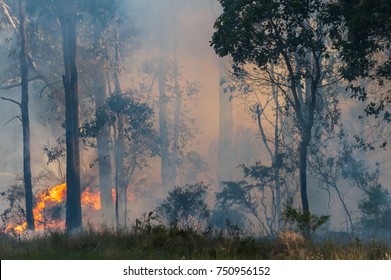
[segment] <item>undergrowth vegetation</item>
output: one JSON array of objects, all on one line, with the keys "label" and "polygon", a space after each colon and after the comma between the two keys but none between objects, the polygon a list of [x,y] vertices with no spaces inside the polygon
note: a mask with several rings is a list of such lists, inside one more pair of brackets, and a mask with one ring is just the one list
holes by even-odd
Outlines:
[{"label": "undergrowth vegetation", "polygon": [[147,221],[139,221],[131,229],[115,230],[105,226],[98,228],[86,227],[83,232],[71,235],[57,231],[26,237],[4,234],[0,235],[0,259],[115,259],[266,259],[285,259],[289,260],[298,259],[391,259],[391,247],[379,242],[363,242],[357,239],[350,242],[340,243],[328,240],[321,242],[308,241],[300,234],[292,231],[282,232],[276,239],[267,239],[246,235],[239,231],[225,230],[210,230],[206,232],[199,232],[189,229],[170,228],[160,225],[153,225]]}]

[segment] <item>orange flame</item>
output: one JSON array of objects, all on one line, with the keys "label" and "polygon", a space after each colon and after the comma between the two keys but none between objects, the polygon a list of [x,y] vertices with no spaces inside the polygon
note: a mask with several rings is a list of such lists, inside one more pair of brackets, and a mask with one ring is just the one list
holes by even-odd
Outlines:
[{"label": "orange flame", "polygon": [[101,209],[100,197],[100,193],[98,192],[93,193],[90,189],[91,188],[87,188],[82,194],[81,196],[81,200],[82,206],[88,206],[92,208],[92,209],[99,210]]},{"label": "orange flame", "polygon": [[[49,210],[52,207],[58,206],[66,200],[66,184],[64,183],[48,189],[43,192],[36,197],[35,198],[35,206],[33,212],[35,222],[35,226],[36,230],[44,230],[50,228],[61,228],[65,226],[65,222],[57,217],[57,219],[49,217],[51,214]],[[100,193],[91,190],[91,188],[86,188],[81,195],[81,203],[83,208],[88,208],[94,210],[101,210],[100,197]],[[5,229],[7,233],[8,232],[13,230],[17,233],[21,233],[25,231],[27,227],[27,223],[24,221],[22,225],[18,225],[8,224]]]},{"label": "orange flame", "polygon": [[112,201],[114,205],[116,198],[116,191],[114,187],[110,190],[113,190],[111,191],[112,197]]},{"label": "orange flame", "polygon": [[53,225],[49,222],[48,224],[47,214],[45,210],[48,206],[55,206],[59,204],[65,200],[66,192],[66,184],[65,183],[56,186],[45,191],[36,198],[36,204],[33,210],[34,218],[37,229],[43,226],[43,228],[57,226],[57,224]]},{"label": "orange flame", "polygon": [[6,227],[5,231],[8,232],[14,230],[16,232],[20,234],[21,233],[25,231],[27,227],[27,222],[23,222],[23,224],[22,225],[18,225],[14,226],[13,224],[8,224]]}]

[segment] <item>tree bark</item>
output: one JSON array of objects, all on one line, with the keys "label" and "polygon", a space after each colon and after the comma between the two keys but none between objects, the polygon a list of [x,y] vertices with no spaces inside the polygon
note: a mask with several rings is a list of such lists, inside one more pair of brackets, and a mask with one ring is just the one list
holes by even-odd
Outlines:
[{"label": "tree bark", "polygon": [[[226,66],[229,64],[225,58],[219,58],[219,122],[219,130],[217,164],[217,174],[218,186],[223,181],[230,181],[234,177],[232,176],[234,169],[234,161],[233,132],[233,121],[232,104],[229,95],[224,92],[224,86],[226,82]],[[210,0],[210,2],[213,20],[216,20],[221,11],[220,5],[216,5],[216,1]]]},{"label": "tree bark", "polygon": [[232,105],[229,94],[226,93],[224,89],[226,85],[226,67],[227,63],[225,58],[220,58],[219,61],[219,128],[218,161],[218,180],[219,186],[222,181],[230,181],[233,179],[234,163],[233,138],[233,124]]},{"label": "tree bark", "polygon": [[116,130],[115,145],[115,215],[116,227],[118,230],[120,226],[119,217],[119,199],[120,191],[126,190],[126,186],[124,170],[124,155],[125,151],[124,146],[124,126],[122,116],[118,113],[116,117],[117,119],[117,124],[115,130]]},{"label": "tree bark", "polygon": [[[115,206],[114,204],[115,211],[115,215],[116,227],[118,230],[120,226],[119,215],[119,201],[120,191],[125,189],[124,159],[125,150],[124,147],[124,140],[125,134],[123,120],[121,114],[117,114],[116,119],[116,126],[114,127],[115,133],[114,139],[115,143],[114,155],[115,159]],[[121,94],[120,71],[120,48],[119,27],[117,23],[114,36],[115,36],[114,73],[113,77],[114,83],[114,94]]]},{"label": "tree bark", "polygon": [[275,177],[274,176],[275,184],[275,189],[276,193],[275,197],[276,217],[277,215],[276,224],[276,229],[277,233],[280,230],[282,222],[282,200],[280,179],[280,172],[282,165],[282,159],[280,153],[280,125],[282,116],[280,116],[280,105],[278,97],[278,88],[275,83],[276,81],[274,73],[274,67],[275,66],[271,65],[272,89],[273,98],[276,106],[275,115],[274,140],[274,156],[272,159],[272,166],[274,167]]},{"label": "tree bark", "polygon": [[66,157],[66,179],[67,189],[66,193],[67,197],[66,206],[66,229],[68,233],[82,228],[81,196],[80,183],[80,161],[79,138],[79,119],[78,88],[78,78],[76,62],[76,21],[75,0],[65,0],[60,3],[59,17],[63,40],[63,45],[64,71],[63,81],[65,93],[66,106],[65,110],[66,126]]},{"label": "tree bark", "polygon": [[[112,189],[113,185],[112,178],[112,170],[110,146],[110,126],[104,126],[99,132],[97,136],[97,148],[98,158],[99,178],[100,200],[102,209],[101,210],[103,217],[108,221],[112,221],[114,218],[114,211],[112,197]],[[93,29],[94,37],[95,63],[95,74],[93,86],[93,89],[95,97],[95,103],[96,111],[103,105],[107,98],[106,87],[106,82],[105,71],[102,59],[98,57],[99,51],[102,47],[100,41],[103,31],[103,29],[100,23],[94,23]]]},{"label": "tree bark", "polygon": [[167,120],[168,116],[168,110],[167,106],[168,100],[166,89],[166,73],[167,41],[164,35],[166,31],[164,27],[166,26],[163,16],[160,16],[160,22],[158,30],[159,33],[158,36],[160,51],[158,65],[158,81],[159,103],[159,133],[161,144],[160,142],[161,164],[161,176],[163,189],[166,193],[174,186],[170,186],[170,154],[168,132],[168,124]]},{"label": "tree bark", "polygon": [[307,188],[307,166],[308,148],[311,138],[307,133],[303,133],[302,138],[299,149],[299,161],[300,183],[300,191],[303,211],[305,222],[304,234],[307,239],[310,235],[310,211],[308,199]]},{"label": "tree bark", "polygon": [[23,141],[23,164],[24,182],[26,206],[26,211],[27,229],[31,230],[35,230],[33,210],[33,197],[32,190],[31,167],[30,135],[29,111],[28,102],[29,104],[28,82],[28,73],[29,67],[27,59],[28,48],[27,43],[26,20],[26,4],[24,0],[18,0],[20,19],[20,26],[19,26],[21,42],[21,48],[19,56],[21,64],[21,109],[22,119]]},{"label": "tree bark", "polygon": [[[174,120],[173,135],[173,142],[172,153],[170,161],[170,171],[169,186],[174,187],[176,184],[177,172],[179,159],[180,147],[180,128],[182,113],[182,94],[179,83],[178,54],[177,55],[178,47],[178,41],[177,18],[175,12],[172,8],[172,15],[173,21],[172,26],[174,38],[173,55],[174,84],[175,104]],[[171,0],[171,6],[173,9],[174,5]]]},{"label": "tree bark", "polygon": [[318,88],[321,78],[321,71],[320,66],[322,62],[321,60],[321,56],[313,50],[309,50],[310,54],[306,54],[306,60],[309,65],[312,65],[312,69],[307,69],[308,74],[306,80],[306,94],[303,108],[305,111],[306,118],[302,120],[301,131],[301,141],[299,149],[300,157],[299,159],[301,197],[304,217],[306,224],[304,230],[304,234],[306,238],[310,238],[310,210],[307,191],[307,166],[308,150],[312,137],[314,122],[315,110],[319,105],[317,100]]}]

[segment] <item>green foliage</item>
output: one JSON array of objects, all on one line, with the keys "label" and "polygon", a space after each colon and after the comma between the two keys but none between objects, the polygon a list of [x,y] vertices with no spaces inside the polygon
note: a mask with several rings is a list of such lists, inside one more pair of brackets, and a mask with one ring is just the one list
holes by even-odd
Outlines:
[{"label": "green foliage", "polygon": [[[363,101],[368,100],[368,87],[358,86],[354,82],[361,78],[368,78],[372,81],[375,79],[380,87],[385,86],[387,80],[391,80],[391,57],[390,53],[391,47],[391,2],[387,0],[365,0],[361,1],[355,0],[339,0],[337,1],[330,1],[327,5],[327,9],[326,20],[330,22],[332,26],[330,30],[330,37],[334,46],[339,52],[343,63],[339,69],[344,78],[351,82],[350,87],[353,93],[353,97]],[[368,101],[366,111],[367,115],[373,115],[377,117],[382,117],[386,122],[390,123],[388,106],[390,103],[390,93],[388,89],[385,93],[376,92],[377,99]]]},{"label": "green foliage", "polygon": [[[268,236],[276,236],[278,229],[279,212],[282,204],[290,195],[290,191],[285,180],[291,175],[294,170],[290,167],[290,159],[282,160],[282,154],[279,154],[275,163],[271,166],[266,166],[258,161],[249,166],[244,165],[240,165],[246,180],[223,182],[222,190],[216,194],[216,201],[224,208],[234,209],[237,211],[241,211],[249,213],[257,220],[263,233]],[[285,194],[277,198],[276,189],[277,183],[279,183],[280,191]],[[233,206],[239,207],[234,208]]]},{"label": "green foliage", "polygon": [[244,206],[248,206],[249,202],[248,191],[249,186],[248,186],[247,182],[243,181],[239,181],[237,182],[224,182],[223,190],[220,192],[216,193],[216,200],[223,205],[227,205],[231,206],[234,204],[236,204]]},{"label": "green foliage", "polygon": [[361,219],[361,223],[364,233],[374,234],[375,233],[381,233],[381,231],[391,231],[391,195],[388,190],[378,183],[377,185],[372,186],[365,192],[365,196],[359,203],[358,207],[362,215]]},{"label": "green foliage", "polygon": [[136,93],[130,90],[125,93],[117,93],[108,98],[104,104],[97,111],[95,121],[84,123],[81,132],[81,137],[86,138],[95,138],[104,126],[113,126],[119,129],[118,122],[122,121],[122,130],[118,132],[123,134],[130,154],[146,154],[152,157],[157,155],[159,152],[159,142],[157,134],[153,127],[154,113],[152,109],[147,104],[140,101],[136,98]]},{"label": "green foliage", "polygon": [[[295,51],[301,56],[305,56],[306,48],[322,51],[324,46],[320,35],[312,29],[305,25],[307,21],[314,18],[314,14],[318,14],[323,10],[323,5],[321,1],[279,1],[271,0],[263,1],[241,0],[237,1],[223,0],[219,0],[224,11],[216,21],[214,26],[216,31],[213,35],[211,43],[215,50],[215,52],[221,56],[231,55],[235,64],[252,63],[264,69],[268,63],[276,64],[280,58],[281,53],[287,51]],[[316,18],[317,24],[321,26],[320,18]]]},{"label": "green foliage", "polygon": [[205,196],[207,188],[202,182],[192,185],[186,185],[182,187],[175,186],[173,190],[169,192],[167,197],[156,210],[158,214],[169,226],[174,227],[188,229],[192,228],[205,227],[205,224],[210,216],[210,211],[205,202]]},{"label": "green foliage", "polygon": [[[327,6],[328,10],[327,19],[332,22],[334,27],[331,31],[331,37],[335,46],[341,52],[341,57],[345,63],[342,72],[347,79],[352,80],[358,77],[364,77],[374,74],[380,77],[390,78],[391,73],[389,66],[391,56],[388,56],[384,64],[375,57],[375,53],[389,50],[391,46],[391,22],[390,18],[391,14],[391,3],[387,0],[375,0],[377,1],[366,0],[360,1],[342,0],[330,1]],[[371,72],[372,68],[377,71]]]},{"label": "green foliage", "polygon": [[55,161],[65,157],[66,153],[65,143],[65,139],[61,137],[60,137],[56,139],[56,145],[50,145],[49,143],[43,146],[43,150],[46,155],[48,159],[47,164],[49,164]]},{"label": "green foliage", "polygon": [[283,220],[289,224],[293,225],[297,230],[305,236],[307,236],[306,229],[308,225],[311,233],[315,232],[319,228],[327,223],[330,217],[329,215],[322,215],[318,216],[310,213],[309,215],[304,213],[302,209],[298,209],[293,207],[293,206],[288,204],[285,208],[282,214]]}]

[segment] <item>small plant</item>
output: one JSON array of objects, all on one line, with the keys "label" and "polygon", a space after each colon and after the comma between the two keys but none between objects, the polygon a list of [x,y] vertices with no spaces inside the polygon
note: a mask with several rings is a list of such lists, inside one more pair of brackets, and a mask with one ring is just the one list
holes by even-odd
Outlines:
[{"label": "small plant", "polygon": [[194,185],[186,185],[183,187],[174,187],[174,189],[168,193],[168,197],[166,199],[157,209],[158,214],[169,226],[187,229],[195,229],[201,225],[206,223],[210,216],[210,211],[205,202],[205,196],[207,188],[202,182]]},{"label": "small plant", "polygon": [[294,229],[296,228],[304,237],[309,238],[311,234],[321,227],[322,225],[326,224],[330,217],[329,215],[320,215],[320,216],[312,214],[307,215],[300,209],[295,208],[291,205],[287,205],[284,210],[282,214],[283,220],[287,223],[291,225]]},{"label": "small plant", "polygon": [[136,219],[135,224],[133,227],[133,229],[136,233],[137,235],[139,232],[144,233],[149,233],[152,231],[153,227],[153,221],[157,220],[156,219],[155,211],[150,211],[148,214],[144,213],[142,218],[138,219]]},{"label": "small plant", "polygon": [[369,234],[377,234],[382,231],[387,232],[391,231],[391,195],[388,190],[381,185],[377,184],[372,186],[366,191],[364,199],[361,200],[358,207],[362,214],[361,221],[361,225],[364,233]]}]

